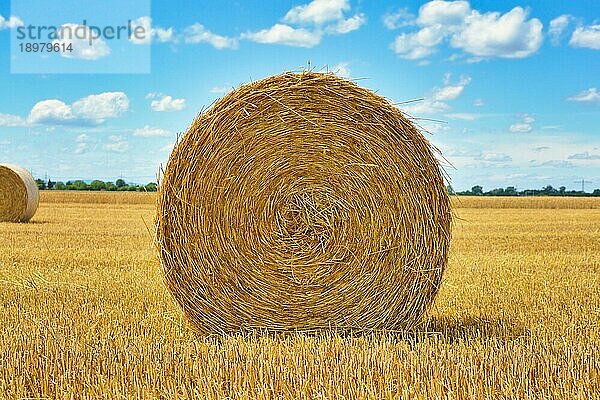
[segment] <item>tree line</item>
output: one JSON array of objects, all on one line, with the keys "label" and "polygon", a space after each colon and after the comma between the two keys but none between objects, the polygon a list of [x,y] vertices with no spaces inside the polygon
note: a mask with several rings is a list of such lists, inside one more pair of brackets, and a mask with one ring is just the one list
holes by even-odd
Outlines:
[{"label": "tree line", "polygon": [[505,188],[496,188],[488,191],[484,191],[482,186],[476,185],[469,190],[463,191],[456,191],[450,186],[447,187],[448,193],[452,195],[465,196],[574,196],[585,197],[596,196],[600,197],[600,189],[596,189],[591,193],[573,190],[566,190],[566,186],[562,186],[557,189],[550,185],[547,186],[541,189],[531,189],[517,190],[517,188],[513,186],[509,186]]},{"label": "tree line", "polygon": [[94,180],[88,183],[82,180],[67,181],[66,183],[62,182],[54,182],[50,180],[46,181],[41,179],[36,179],[36,182],[40,190],[70,190],[93,191],[106,191],[153,192],[157,192],[157,185],[153,182],[143,185],[127,183],[122,179],[118,179],[114,182],[105,182],[101,180]]}]

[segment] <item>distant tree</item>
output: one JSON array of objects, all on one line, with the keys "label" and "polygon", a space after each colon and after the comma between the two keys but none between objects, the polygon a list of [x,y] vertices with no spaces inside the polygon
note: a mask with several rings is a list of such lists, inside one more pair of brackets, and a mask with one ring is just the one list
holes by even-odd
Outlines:
[{"label": "distant tree", "polygon": [[52,190],[54,188],[55,182],[53,182],[49,179],[46,185],[46,186],[48,190]]},{"label": "distant tree", "polygon": [[[148,192],[156,192],[157,190],[157,184],[153,182],[146,184],[145,186],[145,190]],[[453,191],[451,192],[449,191],[450,194],[454,194],[453,190],[452,189],[450,185],[449,188]]]},{"label": "distant tree", "polygon": [[35,181],[39,190],[44,190],[46,189],[46,185],[44,180],[40,179],[36,179]]},{"label": "distant tree", "polygon": [[116,185],[112,182],[106,182],[106,190],[109,191],[116,191],[117,189]]},{"label": "distant tree", "polygon": [[59,181],[54,184],[54,189],[57,190],[65,190],[67,189],[66,185],[62,182]]},{"label": "distant tree", "polygon": [[560,195],[564,195],[566,191],[566,187],[564,186],[560,186],[558,191]]},{"label": "distant tree", "polygon": [[[450,195],[455,195],[456,193],[454,189],[451,185],[447,185],[447,193]],[[152,183],[150,184],[148,184],[147,187],[150,185],[152,185]],[[154,184],[154,185],[156,189],[156,184]],[[148,190],[148,191],[152,191],[152,190]],[[157,191],[155,190],[153,190],[153,191]]]},{"label": "distant tree", "polygon": [[542,189],[541,193],[545,195],[555,195],[559,192],[550,185],[548,185]]},{"label": "distant tree", "polygon": [[471,194],[474,195],[479,196],[483,195],[483,190],[482,186],[478,185],[471,187]]},{"label": "distant tree", "polygon": [[518,192],[514,186],[508,186],[504,191],[504,195],[507,196],[517,196],[518,194]]},{"label": "distant tree", "polygon": [[89,186],[82,180],[77,180],[70,182],[72,181],[67,182],[66,187],[67,185],[67,190],[89,190]]},{"label": "distant tree", "polygon": [[127,185],[125,181],[122,179],[117,179],[115,183],[116,187],[119,188],[125,187]]},{"label": "distant tree", "polygon": [[505,194],[505,192],[503,188],[496,188],[486,193],[486,195],[497,196],[504,196]]},{"label": "distant tree", "polygon": [[106,183],[100,180],[95,180],[91,182],[89,186],[90,189],[96,191],[106,190]]},{"label": "distant tree", "polygon": [[600,189],[596,189],[592,192],[592,196],[600,196]]}]

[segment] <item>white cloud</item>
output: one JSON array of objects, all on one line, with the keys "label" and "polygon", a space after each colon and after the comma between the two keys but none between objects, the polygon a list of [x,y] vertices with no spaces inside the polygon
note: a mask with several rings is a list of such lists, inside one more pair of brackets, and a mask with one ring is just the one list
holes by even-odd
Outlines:
[{"label": "white cloud", "polygon": [[253,32],[245,32],[240,38],[264,44],[279,44],[291,46],[311,48],[319,44],[324,34],[346,34],[356,30],[366,23],[366,16],[360,12],[348,18],[343,14],[351,8],[348,0],[314,0],[310,3],[294,7],[288,11],[281,21],[268,28]]},{"label": "white cloud", "polygon": [[595,160],[600,160],[600,154],[592,154],[588,151],[585,151],[585,152],[573,154],[568,157],[568,159],[573,160],[592,160],[597,161]]},{"label": "white cloud", "polygon": [[477,107],[481,107],[485,105],[485,101],[484,103],[483,99],[478,98],[473,101],[473,105]]},{"label": "white cloud", "polygon": [[388,13],[384,15],[382,19],[384,25],[387,29],[394,30],[403,27],[410,26],[415,24],[415,16],[413,15],[406,9],[401,9],[393,13]]},{"label": "white cloud", "polygon": [[76,142],[76,146],[74,150],[74,154],[81,154],[85,152],[88,148],[88,142],[92,139],[86,134],[81,134],[79,135],[78,135],[75,141]]},{"label": "white cloud", "polygon": [[234,49],[238,47],[238,43],[237,39],[224,36],[213,33],[208,30],[201,24],[195,23],[185,29],[185,42],[189,44],[207,43],[218,49],[225,49],[227,48]]},{"label": "white cloud", "polygon": [[293,28],[290,26],[282,24],[276,24],[270,28],[255,32],[250,32],[242,34],[242,38],[265,44],[280,44],[293,46],[310,48],[315,46],[321,42],[321,34],[317,32],[313,32],[303,28]]},{"label": "white cloud", "polygon": [[440,25],[435,25],[422,28],[422,29],[415,33],[403,33],[396,37],[395,41],[391,45],[392,50],[403,58],[413,60],[424,58],[436,52],[437,50],[436,46],[441,43],[445,36],[445,33]]},{"label": "white cloud", "polygon": [[122,92],[106,92],[101,94],[88,96],[84,98],[80,99],[73,103],[72,108],[74,114],[76,118],[91,121],[96,124],[100,124],[109,118],[116,118],[120,116],[129,109],[129,100],[126,94]]},{"label": "white cloud", "polygon": [[55,99],[41,101],[35,104],[31,110],[27,121],[32,124],[63,124],[71,122],[75,119],[70,106],[59,100]]},{"label": "white cloud", "polygon": [[512,161],[512,157],[508,155],[503,153],[489,152],[484,152],[478,159],[482,161],[493,162],[507,162]]},{"label": "white cloud", "polygon": [[157,100],[153,100],[150,105],[152,110],[160,112],[173,111],[179,111],[185,108],[186,104],[186,99],[175,99],[171,96],[164,95],[160,95]]},{"label": "white cloud", "polygon": [[428,26],[439,24],[443,26],[450,26],[461,25],[464,19],[471,11],[471,9],[468,1],[446,1],[434,0],[425,4],[420,8],[417,23],[422,26]]},{"label": "white cloud", "polygon": [[404,105],[400,107],[401,111],[402,111],[411,115],[426,114],[435,114],[447,111],[450,107],[446,103],[438,101],[434,101],[430,99],[424,99],[424,100],[408,105]]},{"label": "white cloud", "polygon": [[104,145],[104,149],[108,151],[122,153],[126,152],[130,148],[130,144],[124,138],[120,136],[113,135],[108,138],[109,141],[110,142]]},{"label": "white cloud", "polygon": [[174,134],[170,131],[164,129],[148,126],[150,125],[146,125],[142,128],[134,129],[133,135],[139,137],[168,137]]},{"label": "white cloud", "polygon": [[152,20],[150,16],[144,16],[137,19],[131,21],[131,26],[132,34],[128,40],[134,44],[150,44],[152,40]]},{"label": "white cloud", "polygon": [[577,47],[594,49],[599,50],[600,48],[600,25],[593,25],[587,26],[577,27],[573,33],[570,40],[569,44],[573,47]]},{"label": "white cloud", "polygon": [[366,23],[366,18],[364,14],[358,14],[347,19],[343,19],[338,22],[334,25],[327,28],[327,33],[338,34],[344,34],[349,33],[358,29]]},{"label": "white cloud", "polygon": [[513,133],[527,133],[532,131],[533,127],[532,125],[536,121],[533,117],[527,114],[521,116],[519,121],[513,124],[509,127],[509,131]]},{"label": "white cloud", "polygon": [[340,62],[331,69],[332,72],[341,77],[345,78],[349,78],[351,77],[351,73],[348,62]]},{"label": "white cloud", "polygon": [[[474,56],[469,61],[476,62],[486,58],[500,57],[507,58],[520,58],[529,56],[537,51],[541,45],[543,39],[541,22],[535,18],[527,20],[527,13],[522,7],[516,7],[504,14],[497,12],[482,13],[471,8],[468,1],[451,1],[433,0],[423,5],[415,22],[421,28],[417,31],[408,33],[404,32],[399,35],[391,45],[392,50],[403,58],[414,60],[425,58],[435,53],[440,45],[447,40],[451,46]],[[388,26],[396,26],[393,22],[388,22]]]},{"label": "white cloud", "polygon": [[210,93],[219,94],[224,94],[231,90],[229,87],[225,86],[213,86],[209,91]]},{"label": "white cloud", "polygon": [[451,45],[473,55],[485,57],[524,58],[533,54],[540,48],[543,39],[542,30],[543,24],[537,19],[526,20],[528,14],[522,7],[516,7],[504,15],[496,12],[481,14],[474,10],[465,20],[465,27],[451,37]]},{"label": "white cloud", "polygon": [[10,114],[4,114],[0,113],[0,126],[11,127],[16,127],[25,126],[27,125],[27,121],[19,116]]},{"label": "white cloud", "polygon": [[86,142],[91,139],[90,138],[87,134],[81,134],[77,136],[76,141],[78,143]]},{"label": "white cloud", "polygon": [[447,117],[453,119],[455,119],[467,121],[473,121],[481,117],[477,114],[471,113],[449,113],[444,115]]},{"label": "white cloud", "polygon": [[70,125],[82,125],[99,124],[103,123],[106,119],[119,117],[129,109],[129,100],[126,94],[122,92],[109,92],[96,95],[91,95],[75,101],[71,106],[58,99],[50,99],[41,101],[35,104],[32,108],[27,119],[27,124]]},{"label": "white cloud", "polygon": [[453,100],[457,98],[461,95],[465,88],[470,82],[471,78],[466,76],[462,77],[458,83],[453,85],[448,84],[449,75],[445,82],[446,86],[434,90],[433,96],[432,96],[434,100],[445,101],[449,100]]},{"label": "white cloud", "polygon": [[[425,97],[424,100],[407,105],[401,107],[402,111],[415,115],[420,114],[436,114],[448,111],[451,107],[445,102],[457,99],[463,92],[466,86],[471,82],[471,78],[467,76],[462,76],[458,82],[454,84],[451,83],[451,74],[448,73],[444,75],[444,86],[440,88],[434,88],[431,93],[431,95]],[[452,114],[448,114],[448,116],[452,115],[456,119],[465,119],[466,114],[462,113],[456,113]]]},{"label": "white cloud", "polygon": [[584,90],[576,95],[572,96],[568,98],[569,101],[584,102],[596,102],[600,101],[600,92],[599,94],[597,88],[593,87],[586,90]]},{"label": "white cloud", "polygon": [[176,41],[176,38],[174,28],[171,27],[167,29],[166,29],[158,27],[157,28],[153,28],[152,31],[153,37],[156,37],[159,42],[163,43]]},{"label": "white cloud", "polygon": [[19,18],[15,16],[11,16],[7,19],[1,15],[0,16],[0,30],[5,29],[10,29],[15,28],[20,26],[24,26],[24,25],[23,21]]},{"label": "white cloud", "polygon": [[289,23],[309,24],[310,23],[319,25],[329,21],[340,20],[343,18],[343,13],[351,8],[348,0],[314,0],[307,4],[294,7],[288,11],[283,20]]},{"label": "white cloud", "polygon": [[88,60],[96,60],[108,56],[111,50],[104,40],[95,37],[88,26],[75,24],[63,24],[58,31],[58,38],[51,43],[72,47],[72,51],[59,52],[61,56],[67,58],[74,58]]},{"label": "white cloud", "polygon": [[564,14],[557,17],[550,21],[548,33],[551,39],[552,44],[556,46],[560,43],[560,39],[564,31],[568,26],[574,18],[568,14]]}]

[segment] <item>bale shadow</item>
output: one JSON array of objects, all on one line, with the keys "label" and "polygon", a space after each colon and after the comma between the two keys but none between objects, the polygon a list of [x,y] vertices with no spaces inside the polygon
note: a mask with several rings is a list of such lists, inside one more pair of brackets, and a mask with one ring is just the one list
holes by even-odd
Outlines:
[{"label": "bale shadow", "polygon": [[308,330],[293,330],[277,331],[266,329],[244,330],[237,332],[204,335],[199,333],[194,333],[195,337],[219,342],[224,339],[235,337],[248,339],[261,337],[276,340],[288,340],[298,337],[320,338],[365,339],[373,338],[397,341],[405,341],[414,344],[433,339],[438,340],[443,340],[450,343],[478,340],[494,339],[504,341],[508,341],[523,337],[528,337],[530,333],[525,327],[510,320],[493,320],[484,316],[464,316],[459,318],[443,317],[432,317],[423,325],[410,331],[346,328],[328,328]]},{"label": "bale shadow", "polygon": [[431,317],[425,326],[425,335],[438,335],[449,342],[466,341],[478,339],[487,339],[512,340],[522,337],[530,336],[530,332],[521,324],[507,319],[494,319],[483,316],[473,316],[467,315],[459,318],[443,317]]}]

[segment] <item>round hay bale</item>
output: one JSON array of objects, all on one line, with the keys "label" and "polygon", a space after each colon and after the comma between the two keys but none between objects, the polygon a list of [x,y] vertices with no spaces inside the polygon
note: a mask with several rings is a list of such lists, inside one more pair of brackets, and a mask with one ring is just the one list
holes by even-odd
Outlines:
[{"label": "round hay bale", "polygon": [[167,287],[196,329],[203,333],[229,333],[244,330],[264,329],[277,331],[334,329],[405,330],[417,326],[437,293],[447,261],[451,229],[451,211],[441,169],[426,138],[397,108],[380,96],[349,81],[327,74],[307,72],[277,75],[238,88],[215,103],[208,111],[200,114],[172,152],[160,183],[157,213],[157,245]]},{"label": "round hay bale", "polygon": [[32,218],[37,210],[39,203],[39,193],[37,185],[31,174],[26,170],[18,166],[9,164],[0,164],[0,222],[27,222]]}]

